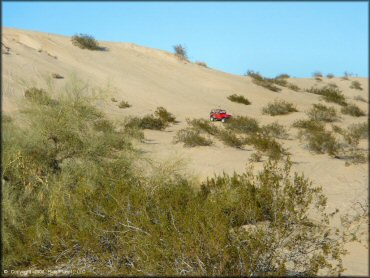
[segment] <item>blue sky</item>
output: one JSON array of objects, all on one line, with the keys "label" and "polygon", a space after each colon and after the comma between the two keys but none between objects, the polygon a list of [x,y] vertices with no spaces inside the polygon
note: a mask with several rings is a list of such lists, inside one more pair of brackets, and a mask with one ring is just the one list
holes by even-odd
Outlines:
[{"label": "blue sky", "polygon": [[368,2],[189,2],[2,2],[2,26],[71,36],[77,33],[92,34],[96,39],[106,41],[129,42],[144,46],[173,52],[173,45],[180,44],[185,46],[191,61],[203,61],[213,68],[235,74],[242,75],[248,70],[258,71],[265,76],[273,77],[281,73],[286,73],[296,77],[309,77],[314,71],[320,71],[324,74],[331,73],[342,76],[345,71],[368,78]]}]

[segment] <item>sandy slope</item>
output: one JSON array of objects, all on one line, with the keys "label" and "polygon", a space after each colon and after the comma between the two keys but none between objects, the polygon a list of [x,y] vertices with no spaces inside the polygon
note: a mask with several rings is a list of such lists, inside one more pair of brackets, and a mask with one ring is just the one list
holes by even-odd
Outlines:
[{"label": "sandy slope", "polygon": [[[221,107],[234,115],[245,115],[255,117],[263,124],[276,121],[289,127],[294,120],[308,117],[305,113],[313,103],[321,102],[319,96],[303,92],[295,92],[285,88],[278,93],[267,90],[252,83],[249,77],[237,76],[206,68],[190,63],[180,61],[172,54],[159,50],[146,48],[128,43],[119,43],[101,42],[102,46],[107,47],[109,51],[94,51],[82,50],[72,45],[69,37],[42,33],[3,28],[3,42],[10,50],[3,49],[3,97],[3,112],[16,114],[17,104],[23,96],[24,88],[31,85],[45,86],[46,80],[53,73],[61,74],[65,79],[54,80],[57,88],[72,80],[73,76],[86,81],[92,86],[111,89],[106,91],[106,101],[99,107],[115,120],[127,115],[141,115],[153,112],[157,106],[163,106],[175,115],[180,122],[164,131],[144,131],[148,142],[140,146],[154,159],[158,161],[175,158],[186,160],[189,171],[196,175],[201,179],[214,173],[243,171],[253,150],[251,146],[244,150],[234,149],[217,142],[209,147],[185,148],[180,144],[171,143],[176,131],[184,127],[186,118],[207,118],[210,109]],[[368,187],[368,164],[345,166],[343,161],[323,155],[311,154],[296,138],[296,129],[289,128],[291,140],[280,141],[293,154],[294,170],[302,171],[317,184],[321,184],[329,199],[328,203],[329,211],[338,208],[344,212],[350,207],[351,203],[361,198],[366,198]],[[352,78],[348,81],[337,78],[330,79],[324,78],[323,82],[317,82],[312,79],[293,79],[288,80],[302,88],[322,85],[331,82],[336,83],[346,96],[364,110],[368,112],[368,103],[352,100],[356,95],[360,95],[368,101],[368,78]],[[346,274],[355,275],[368,275],[368,250],[357,244],[348,246],[351,253],[345,257]],[[295,104],[299,112],[288,115],[272,117],[261,113],[261,108],[276,98],[280,98]],[[252,105],[246,106],[228,101],[226,97],[233,93],[242,94],[251,101]],[[365,122],[367,117],[356,118],[343,115],[340,125],[345,127],[352,123]],[[111,96],[119,100],[126,100],[133,106],[128,109],[118,109],[117,104],[110,101]],[[360,91],[349,88],[352,80],[358,80],[364,89]],[[368,149],[367,140],[362,140],[361,145],[364,149]]]}]

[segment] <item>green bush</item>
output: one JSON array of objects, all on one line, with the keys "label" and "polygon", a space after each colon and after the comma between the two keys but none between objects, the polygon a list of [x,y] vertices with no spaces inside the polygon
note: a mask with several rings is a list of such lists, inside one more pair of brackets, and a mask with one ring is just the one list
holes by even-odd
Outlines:
[{"label": "green bush", "polygon": [[311,120],[299,120],[295,121],[292,125],[293,127],[298,128],[304,129],[310,132],[317,131],[323,131],[325,130],[325,126],[322,122],[315,120],[309,119]]},{"label": "green bush", "polygon": [[336,103],[342,106],[348,105],[347,104],[344,96],[340,90],[331,86],[326,86],[322,88],[312,88],[307,90],[307,92],[317,94],[322,96],[325,101],[330,102]]},{"label": "green bush", "polygon": [[228,146],[237,148],[241,148],[244,144],[244,142],[240,137],[239,139],[238,135],[233,132],[226,130],[223,129],[218,132],[217,137],[220,140],[225,144]]},{"label": "green bush", "polygon": [[241,95],[238,95],[234,94],[229,96],[226,98],[233,102],[241,103],[247,105],[251,104],[251,102],[243,96]]},{"label": "green bush", "polygon": [[186,51],[185,47],[180,44],[178,45],[173,46],[175,53],[176,57],[177,57],[181,60],[183,60],[188,61],[187,50]]},{"label": "green bush", "polygon": [[287,131],[286,127],[276,122],[270,124],[262,126],[261,131],[262,134],[275,138],[282,139],[288,139],[289,137],[288,131]]},{"label": "green bush", "polygon": [[357,81],[352,81],[350,87],[352,89],[363,90],[361,86],[361,83]]},{"label": "green bush", "polygon": [[254,133],[260,130],[259,129],[259,124],[257,120],[253,118],[245,116],[233,116],[235,117],[230,118],[226,125],[225,126],[226,129],[242,133]]},{"label": "green bush", "polygon": [[263,152],[264,153],[271,159],[278,160],[282,158],[282,156],[286,154],[286,152],[283,148],[276,140],[271,137],[264,134],[260,134],[256,133],[258,134],[252,134],[245,139],[245,144],[252,145],[259,151]]},{"label": "green bush", "polygon": [[341,108],[341,113],[344,114],[356,117],[365,116],[366,114],[365,112],[360,109],[357,105],[353,104],[348,104],[348,105]]},{"label": "green bush", "polygon": [[212,144],[211,140],[206,138],[201,135],[199,130],[197,130],[190,128],[185,128],[187,129],[182,129],[177,132],[175,137],[174,139],[174,143],[183,142],[185,147],[206,146],[208,146]]},{"label": "green bush", "polygon": [[216,126],[208,121],[209,120],[201,119],[195,119],[189,120],[191,119],[186,119],[188,125],[192,126],[192,128],[201,131],[203,131],[211,135],[217,135],[218,131],[219,132]]},{"label": "green bush", "polygon": [[85,34],[77,34],[73,36],[72,36],[71,40],[73,45],[74,45],[82,49],[95,50],[102,50],[95,38],[93,36]]},{"label": "green bush", "polygon": [[289,103],[283,100],[276,100],[272,103],[269,103],[267,106],[262,109],[262,113],[264,114],[268,114],[272,116],[279,115],[283,115],[288,114],[292,112],[296,112],[298,111],[294,106],[292,103]]},{"label": "green bush", "polygon": [[340,145],[336,139],[330,131],[323,130],[317,129],[303,129],[299,131],[298,136],[301,141],[305,141],[308,149],[317,153],[327,153],[331,156],[337,156],[340,150]]},{"label": "green bush", "polygon": [[313,106],[307,113],[307,114],[311,120],[316,121],[333,122],[338,120],[338,116],[336,111],[334,107],[328,107],[322,104],[313,104]]},{"label": "green bush", "polygon": [[131,105],[126,101],[121,101],[118,106],[118,107],[122,109],[131,107]]},{"label": "green bush", "polygon": [[166,123],[175,123],[176,121],[176,119],[174,115],[166,110],[164,107],[157,107],[156,111],[154,113],[155,117],[156,116]]}]

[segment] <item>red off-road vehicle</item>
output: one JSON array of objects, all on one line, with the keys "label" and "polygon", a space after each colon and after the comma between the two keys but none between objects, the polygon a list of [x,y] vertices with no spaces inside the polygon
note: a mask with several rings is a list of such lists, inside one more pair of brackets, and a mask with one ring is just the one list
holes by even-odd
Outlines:
[{"label": "red off-road vehicle", "polygon": [[232,116],[229,114],[227,114],[225,110],[221,109],[212,109],[210,113],[210,120],[213,121],[220,121],[225,122]]}]

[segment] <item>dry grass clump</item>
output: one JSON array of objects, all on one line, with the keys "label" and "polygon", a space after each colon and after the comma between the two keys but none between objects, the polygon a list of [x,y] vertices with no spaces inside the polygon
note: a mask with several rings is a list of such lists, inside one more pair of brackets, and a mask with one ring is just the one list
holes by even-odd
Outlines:
[{"label": "dry grass clump", "polygon": [[352,89],[363,90],[362,86],[361,88],[361,83],[357,81],[352,81],[350,87]]},{"label": "dry grass clump", "polygon": [[261,75],[259,73],[255,72],[248,70],[250,71],[247,71],[246,75],[252,78],[253,83],[255,83],[255,84],[263,87],[272,91],[277,92],[281,91],[282,90],[278,87],[274,85],[274,79],[271,79],[265,78]]},{"label": "dry grass clump", "polygon": [[176,122],[175,117],[164,108],[162,107],[158,107],[154,113],[154,115],[146,115],[142,118],[136,117],[129,118],[125,124],[126,127],[133,128],[143,129],[162,130],[169,126],[171,124]]},{"label": "dry grass clump", "polygon": [[261,162],[262,160],[262,153],[259,151],[256,152],[251,154],[250,159],[249,157],[249,162]]},{"label": "dry grass clump", "polygon": [[322,88],[313,88],[306,90],[307,92],[315,94],[321,95],[324,100],[328,102],[331,102],[336,103],[342,106],[343,106],[347,105],[345,98],[345,97],[342,92],[338,89],[331,86],[326,86]]},{"label": "dry grass clump", "polygon": [[200,131],[192,128],[184,128],[186,129],[182,129],[177,132],[175,137],[174,139],[174,143],[183,142],[185,147],[206,146],[212,145],[212,141],[208,138],[203,137],[200,133]]},{"label": "dry grass clump", "polygon": [[223,129],[217,133],[217,138],[223,142],[226,145],[231,147],[240,148],[245,144],[244,140],[240,137],[234,132],[231,132],[227,130]]},{"label": "dry grass clump", "polygon": [[363,122],[365,123],[351,124],[348,128],[349,132],[354,136],[360,139],[367,139],[369,135],[368,122]]},{"label": "dry grass clump", "polygon": [[277,160],[281,159],[283,155],[287,154],[285,150],[283,148],[276,140],[271,137],[264,134],[254,133],[256,134],[252,134],[245,139],[244,143],[249,145],[253,145],[257,150],[264,153],[271,159]]},{"label": "dry grass clump", "polygon": [[367,103],[367,100],[362,97],[361,95],[358,95],[354,97],[354,101],[355,100]]},{"label": "dry grass clump", "polygon": [[249,134],[250,133],[254,133],[260,130],[259,124],[257,120],[253,118],[245,116],[235,116],[230,119],[229,120],[225,126],[225,128],[232,131],[236,131],[236,132]]},{"label": "dry grass clump", "polygon": [[273,122],[275,123],[268,124],[261,127],[261,131],[260,132],[265,135],[269,136],[273,138],[284,139],[288,139],[289,137],[289,135],[287,129],[284,125],[279,124],[278,122]]},{"label": "dry grass clump", "polygon": [[95,50],[102,50],[105,48],[100,47],[98,42],[97,41],[93,36],[85,34],[77,34],[73,36],[72,36],[71,40],[73,45],[74,45],[82,49]]},{"label": "dry grass clump", "polygon": [[217,127],[213,124],[208,121],[209,120],[203,119],[195,119],[189,120],[191,119],[186,119],[188,125],[189,125],[193,128],[207,133],[211,135],[217,135],[218,131],[219,131]]},{"label": "dry grass clump", "polygon": [[243,96],[241,95],[234,94],[229,96],[226,98],[233,102],[241,103],[247,105],[251,104],[251,102]]},{"label": "dry grass clump", "polygon": [[207,64],[204,62],[200,61],[196,61],[195,64],[196,64],[203,67],[208,68]]},{"label": "dry grass clump", "polygon": [[334,75],[330,73],[325,76],[329,79],[335,78],[334,77]]},{"label": "dry grass clump", "polygon": [[162,120],[163,122],[168,123],[176,123],[176,119],[174,115],[166,110],[164,107],[157,107],[156,112],[155,110],[154,115]]},{"label": "dry grass clump", "polygon": [[268,114],[272,116],[279,115],[283,115],[288,114],[292,112],[296,112],[298,111],[294,106],[292,103],[289,103],[283,100],[274,100],[274,102],[268,104],[267,106],[262,109],[262,113],[264,114]]},{"label": "dry grass clump", "polygon": [[181,60],[188,61],[187,51],[185,47],[180,44],[173,46],[175,52],[175,56]]},{"label": "dry grass clump", "polygon": [[55,101],[54,99],[53,101],[44,89],[33,87],[30,88],[26,89],[24,94],[25,98],[33,103],[45,105],[49,105],[54,103]]},{"label": "dry grass clump", "polygon": [[366,114],[365,112],[360,109],[357,105],[353,104],[348,104],[347,106],[343,106],[341,109],[341,113],[344,114],[349,115],[355,117],[365,116]]},{"label": "dry grass clump", "polygon": [[339,118],[336,111],[334,107],[328,107],[322,104],[313,104],[313,106],[307,113],[308,117],[314,121],[318,121],[331,122],[337,121]]},{"label": "dry grass clump", "polygon": [[288,88],[294,91],[299,92],[301,90],[300,87],[294,84],[290,83],[288,83],[287,88]]},{"label": "dry grass clump", "polygon": [[57,79],[61,79],[65,78],[61,75],[57,73],[52,73],[51,77],[52,75],[52,78]]},{"label": "dry grass clump", "polygon": [[324,131],[325,129],[325,124],[319,121],[310,119],[311,120],[298,120],[293,123],[292,126],[296,128],[304,129],[310,132],[320,131]]},{"label": "dry grass clump", "polygon": [[119,108],[123,109],[131,107],[131,106],[127,101],[123,101],[123,99],[118,105]]}]

